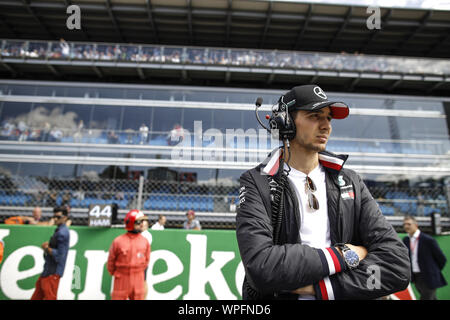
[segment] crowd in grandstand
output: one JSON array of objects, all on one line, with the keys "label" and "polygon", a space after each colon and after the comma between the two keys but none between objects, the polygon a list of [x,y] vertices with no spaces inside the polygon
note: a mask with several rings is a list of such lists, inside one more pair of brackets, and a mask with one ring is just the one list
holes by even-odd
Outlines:
[{"label": "crowd in grandstand", "polygon": [[365,55],[357,52],[351,53],[343,52],[339,54],[268,50],[177,47],[148,45],[114,44],[67,42],[63,38],[58,42],[2,40],[1,57],[15,57],[37,59],[59,59],[109,61],[125,61],[152,63],[192,64],[246,66],[297,69],[307,69],[337,71],[356,71],[411,74],[436,74],[443,75],[450,74],[450,61],[443,59],[434,59],[388,56]]}]

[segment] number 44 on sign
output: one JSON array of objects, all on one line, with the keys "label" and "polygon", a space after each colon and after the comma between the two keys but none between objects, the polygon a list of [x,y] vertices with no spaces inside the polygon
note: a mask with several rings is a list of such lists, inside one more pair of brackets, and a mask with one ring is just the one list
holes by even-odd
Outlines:
[{"label": "number 44 on sign", "polygon": [[90,205],[88,214],[89,218],[88,226],[97,227],[101,226],[102,227],[110,227],[111,225],[112,209],[111,205],[107,204],[109,205]]}]

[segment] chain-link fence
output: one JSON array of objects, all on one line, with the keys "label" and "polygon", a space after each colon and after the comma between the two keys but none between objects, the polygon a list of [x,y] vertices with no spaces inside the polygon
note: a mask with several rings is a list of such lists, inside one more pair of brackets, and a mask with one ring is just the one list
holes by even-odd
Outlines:
[{"label": "chain-link fence", "polygon": [[[0,178],[0,222],[12,215],[31,215],[32,208],[38,206],[50,214],[52,207],[66,205],[70,206],[74,224],[83,225],[87,224],[87,210],[92,205],[116,204],[117,208],[119,221],[129,209],[140,209],[149,214],[156,219],[158,214],[165,214],[167,218],[167,226],[172,227],[180,227],[185,218],[184,213],[189,210],[194,210],[205,227],[216,228],[234,228],[234,215],[237,209],[239,184],[236,182],[226,185],[213,182],[185,182],[143,179],[141,176],[136,179],[105,179],[84,177],[75,179],[53,179],[45,177],[28,177],[14,176],[3,174]],[[369,188],[384,215],[389,216],[403,216],[407,214],[419,217],[426,217],[434,213],[439,213],[444,217],[449,217],[449,186],[435,185],[424,187],[408,187],[378,186]]]}]

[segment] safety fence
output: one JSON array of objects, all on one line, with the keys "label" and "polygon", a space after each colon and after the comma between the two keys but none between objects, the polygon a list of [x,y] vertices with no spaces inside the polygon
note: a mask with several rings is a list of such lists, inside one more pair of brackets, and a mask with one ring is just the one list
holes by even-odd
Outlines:
[{"label": "safety fence", "polygon": [[[127,179],[105,179],[100,176],[93,177],[85,176],[75,179],[63,179],[43,177],[26,177],[4,174],[0,175],[0,208],[26,208],[24,214],[30,215],[32,207],[52,208],[56,206],[68,205],[75,212],[81,212],[93,205],[113,204],[121,213],[131,209],[139,209],[156,214],[182,214],[189,210],[193,210],[210,220],[212,225],[216,222],[222,221],[219,217],[233,217],[237,207],[239,199],[238,194],[239,184],[231,181],[227,184],[214,181],[197,181],[196,176],[168,176],[170,172],[166,172],[160,176],[154,171],[154,175],[145,180],[143,176],[138,176]],[[426,217],[438,212],[443,217],[449,217],[449,197],[450,187],[434,181],[429,183],[423,183],[415,187],[395,186],[387,184],[373,184],[368,181],[368,187],[384,215],[389,216],[402,216],[406,214],[421,217]],[[81,225],[86,224],[88,218],[87,213],[76,216],[74,223]],[[0,210],[4,220],[11,211]],[[229,219],[229,224],[234,225],[234,219]]]}]

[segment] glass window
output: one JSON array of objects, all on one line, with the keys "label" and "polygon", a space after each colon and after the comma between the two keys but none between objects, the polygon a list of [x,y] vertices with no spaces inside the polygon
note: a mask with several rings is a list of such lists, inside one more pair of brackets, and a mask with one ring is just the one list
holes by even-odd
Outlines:
[{"label": "glass window", "polygon": [[49,53],[48,54],[48,58],[55,59],[68,59],[70,56],[71,51],[71,47],[69,43],[62,39],[58,42],[54,42],[51,44],[51,48]]},{"label": "glass window", "polygon": [[115,60],[116,58],[116,48],[115,50],[116,45],[114,44],[98,44],[97,46],[98,58],[101,60]]},{"label": "glass window", "polygon": [[127,88],[126,90],[125,88],[125,94],[124,98],[127,99],[143,99],[143,89],[131,89]]},{"label": "glass window", "polygon": [[208,63],[213,64],[217,64],[226,65],[230,63],[229,57],[228,54],[228,50],[224,49],[209,49],[208,52]]},{"label": "glass window", "polygon": [[[138,131],[141,125],[144,124],[151,130],[152,120],[152,115],[154,114],[154,107],[125,107],[124,112],[122,125],[120,129],[123,131],[129,129]],[[155,108],[156,110],[160,108]]]},{"label": "glass window", "polygon": [[213,127],[222,131],[222,133],[226,133],[226,129],[239,129],[243,128],[242,120],[243,116],[242,115],[243,111],[227,110],[214,110],[213,113],[213,124],[212,122]]},{"label": "glass window", "polygon": [[443,112],[443,107],[442,102],[438,101],[417,99],[414,100],[410,99],[399,99],[395,97],[388,97],[384,98],[380,97],[353,97],[349,95],[345,96],[338,94],[329,94],[328,96],[329,100],[333,100],[342,101],[349,105],[350,108],[377,108],[381,109],[404,110],[430,110]]},{"label": "glass window", "polygon": [[6,93],[10,95],[35,95],[36,90],[36,86],[32,85],[19,85],[13,84],[15,85],[9,85],[8,87],[8,91],[4,93]]},{"label": "glass window", "polygon": [[367,116],[350,115],[351,116],[343,120],[332,120],[331,124],[333,129],[331,136],[340,137],[372,138],[387,139],[391,139],[391,132],[387,118],[389,117]]},{"label": "glass window", "polygon": [[102,106],[96,105],[98,106],[94,106],[93,117],[90,126],[91,129],[96,129],[115,130],[119,129],[121,119],[122,107],[112,106]]},{"label": "glass window", "polygon": [[118,59],[124,61],[136,61],[139,53],[139,48],[138,46],[130,45],[120,45],[117,52],[118,54]]},{"label": "glass window", "polygon": [[180,63],[181,61],[181,56],[183,48],[179,48],[165,47],[164,50],[164,62],[169,63]]},{"label": "glass window", "polygon": [[64,107],[64,111],[66,115],[71,115],[74,120],[76,124],[76,128],[80,130],[83,130],[90,127],[90,122],[91,114],[93,110],[93,106],[89,105],[67,104]]},{"label": "glass window", "polygon": [[46,42],[42,42],[30,41],[29,43],[27,55],[30,58],[45,58],[48,46],[48,43]]},{"label": "glass window", "polygon": [[155,108],[153,124],[152,125],[153,131],[156,131],[167,134],[171,130],[173,129],[176,124],[180,125],[182,122],[182,108]]},{"label": "glass window", "polygon": [[32,104],[27,102],[5,102],[3,105],[1,117],[3,123],[5,121],[10,121],[14,122],[22,120],[26,122],[28,120],[28,116],[31,109]]},{"label": "glass window", "polygon": [[183,128],[189,130],[193,135],[194,129],[194,121],[201,121],[202,123],[202,129],[203,131],[213,127],[212,124],[213,110],[209,109],[192,109],[188,108],[184,110],[183,119]]},{"label": "glass window", "polygon": [[4,175],[16,175],[17,173],[18,167],[18,163],[6,162],[1,162],[0,165],[0,178],[1,180]]},{"label": "glass window", "polygon": [[71,52],[71,56],[73,59],[88,60],[95,59],[96,55],[94,51],[94,45],[90,44],[77,43],[73,43],[73,46]]},{"label": "glass window", "polygon": [[140,60],[142,61],[157,62],[161,62],[162,60],[161,51],[160,47],[147,46],[143,46],[141,50],[142,50],[142,52]]},{"label": "glass window", "polygon": [[70,113],[66,114],[64,112],[64,106],[56,104],[49,104],[35,103],[33,107],[28,116],[28,122],[30,126],[37,127],[44,127],[45,123],[49,123],[51,127],[68,128],[75,128],[75,119],[76,115]]},{"label": "glass window", "polygon": [[394,101],[394,109],[420,110],[430,110],[439,111],[443,113],[443,106],[442,102],[438,101],[415,99],[416,100],[396,99]]},{"label": "glass window", "polygon": [[5,43],[2,53],[2,56],[12,57],[16,57],[25,56],[26,42],[27,41],[23,41],[7,40]]},{"label": "glass window", "polygon": [[227,102],[228,100],[228,93],[224,92],[210,91],[185,90],[183,90],[183,91],[183,100],[189,101],[208,102]]},{"label": "glass window", "polygon": [[50,165],[46,163],[20,163],[17,174],[21,176],[41,176],[46,177],[49,175],[49,171]]},{"label": "glass window", "polygon": [[87,87],[67,87],[67,91],[66,96],[69,97],[77,97],[94,98],[98,98],[99,96],[98,88],[92,87],[91,88]]},{"label": "glass window", "polygon": [[[256,130],[262,128],[258,122],[256,118],[255,112],[250,110],[244,110],[243,112],[242,110],[243,124],[243,129],[246,130],[252,128]],[[265,117],[266,114],[270,114],[270,112],[264,111],[258,111],[258,114],[260,118],[264,125],[268,126],[268,122]]]},{"label": "glass window", "polygon": [[60,97],[64,97],[66,92],[66,88],[65,87],[57,86],[37,86],[36,93],[37,96],[43,96]]},{"label": "glass window", "polygon": [[73,178],[77,176],[77,172],[79,165],[71,164],[52,164],[50,170],[50,177],[53,178]]},{"label": "glass window", "polygon": [[97,88],[96,94],[97,94],[99,98],[114,98],[119,99],[124,98],[124,93],[125,89],[121,88],[113,87],[115,88]]},{"label": "glass window", "polygon": [[203,49],[191,48],[187,48],[186,51],[186,63],[201,64],[205,63],[207,62],[207,58],[205,55],[205,50]]},{"label": "glass window", "polygon": [[400,136],[405,139],[418,139],[441,140],[448,140],[449,138],[447,126],[446,119],[442,118],[397,118]]},{"label": "glass window", "polygon": [[98,178],[99,176],[107,167],[105,164],[105,166],[91,165],[81,165],[81,170],[80,168],[81,174],[82,176],[94,178]]}]

